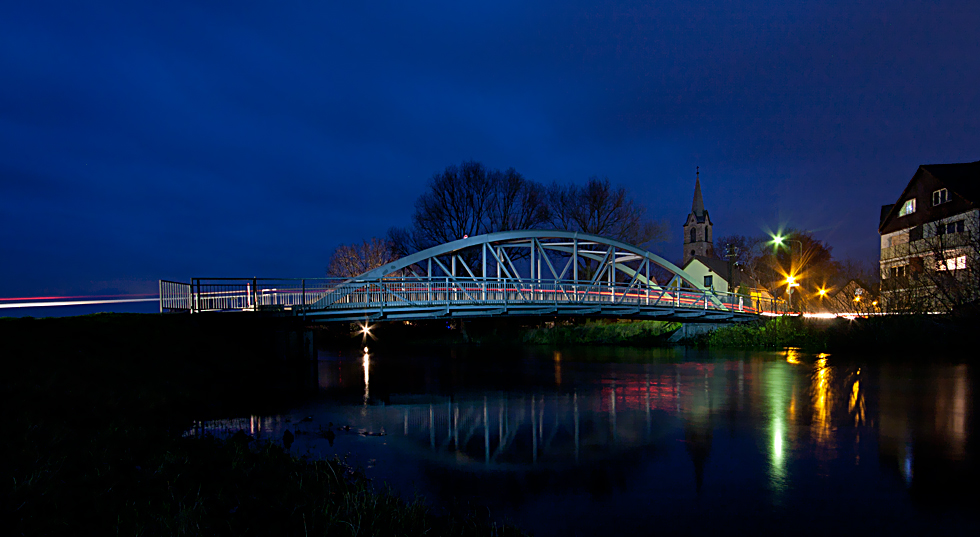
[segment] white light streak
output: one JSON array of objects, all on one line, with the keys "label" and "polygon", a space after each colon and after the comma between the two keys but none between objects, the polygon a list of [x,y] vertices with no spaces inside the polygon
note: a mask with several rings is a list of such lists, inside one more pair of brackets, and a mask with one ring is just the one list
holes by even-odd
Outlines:
[{"label": "white light streak", "polygon": [[142,299],[125,299],[103,300],[58,301],[40,302],[0,303],[0,309],[15,308],[46,307],[61,306],[93,305],[98,304],[132,303],[139,302],[159,302],[159,298],[146,298]]}]

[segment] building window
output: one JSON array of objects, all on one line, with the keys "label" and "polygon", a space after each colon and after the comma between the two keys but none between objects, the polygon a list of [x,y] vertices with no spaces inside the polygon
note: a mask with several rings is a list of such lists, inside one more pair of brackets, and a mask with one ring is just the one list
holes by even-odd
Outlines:
[{"label": "building window", "polygon": [[713,276],[711,275],[708,275],[704,276],[704,287],[708,288],[712,288],[713,284]]},{"label": "building window", "polygon": [[900,211],[899,216],[905,216],[914,213],[916,209],[915,198],[911,198],[913,199],[906,200],[902,207]]},{"label": "building window", "polygon": [[965,222],[962,220],[959,221],[951,222],[945,224],[939,223],[937,225],[937,234],[939,235],[959,233],[963,233],[965,230]]},{"label": "building window", "polygon": [[697,241],[697,231],[694,227],[690,231],[690,242],[692,243]]},{"label": "building window", "polygon": [[941,260],[937,263],[939,271],[947,271],[962,270],[966,269],[966,256],[964,255],[953,258]]},{"label": "building window", "polygon": [[947,189],[944,188],[937,190],[932,193],[932,200],[934,206],[939,205],[948,201],[949,201],[948,193]]},{"label": "building window", "polygon": [[909,234],[909,241],[915,241],[923,239],[923,226],[917,226],[910,229]]},{"label": "building window", "polygon": [[913,273],[920,273],[924,272],[924,265],[922,257],[912,257],[908,266],[912,274]]},{"label": "building window", "polygon": [[889,274],[888,274],[890,278],[903,277],[907,276],[907,265],[902,265],[900,266],[894,266],[889,269]]}]

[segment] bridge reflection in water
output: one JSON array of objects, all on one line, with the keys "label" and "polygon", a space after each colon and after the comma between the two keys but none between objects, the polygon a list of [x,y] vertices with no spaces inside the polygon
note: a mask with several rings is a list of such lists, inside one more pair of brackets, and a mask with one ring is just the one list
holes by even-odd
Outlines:
[{"label": "bridge reflection in water", "polygon": [[[439,351],[423,354],[321,356],[318,382],[331,399],[312,402],[288,415],[200,423],[186,434],[245,432],[266,440],[278,441],[287,428],[297,434],[293,452],[329,457],[352,454],[352,462],[409,496],[417,489],[438,505],[470,500],[507,516],[539,535],[625,531],[652,521],[690,533],[705,534],[728,527],[731,513],[773,509],[783,517],[741,520],[759,531],[781,529],[792,520],[810,520],[816,529],[829,531],[840,524],[872,530],[872,522],[892,530],[923,529],[936,521],[917,514],[909,500],[954,505],[960,485],[970,482],[976,460],[970,449],[975,371],[964,365],[923,364],[900,366],[787,351],[776,353],[700,353],[692,350],[590,349],[551,351],[528,349],[511,356],[477,350]],[[812,500],[819,495],[827,526],[812,519]],[[328,428],[337,440],[331,445],[324,433]],[[826,487],[845,492],[824,495]]]},{"label": "bridge reflection in water", "polygon": [[[654,417],[660,411],[677,409],[679,397],[679,377],[652,377],[646,374],[640,378],[605,379],[601,384],[599,396],[580,397],[575,391],[563,392],[512,393],[497,391],[449,396],[388,394],[376,400],[371,397],[371,357],[366,353],[362,358],[364,387],[363,404],[357,412],[359,430],[363,435],[382,434],[404,440],[403,447],[427,453],[426,457],[435,460],[448,456],[453,465],[483,464],[504,467],[564,465],[649,445],[655,436],[662,434]],[[341,369],[321,371],[321,387],[332,388],[343,387]],[[554,352],[554,370],[555,385],[561,385],[561,352]]]}]

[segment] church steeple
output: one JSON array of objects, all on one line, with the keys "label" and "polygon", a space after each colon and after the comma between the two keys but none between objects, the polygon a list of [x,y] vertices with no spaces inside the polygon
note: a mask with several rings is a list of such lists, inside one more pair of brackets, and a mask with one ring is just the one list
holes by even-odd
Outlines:
[{"label": "church steeple", "polygon": [[684,231],[683,258],[682,266],[686,266],[688,262],[696,256],[713,256],[712,231],[712,225],[708,212],[704,207],[703,197],[700,183],[698,166],[696,170],[696,179],[694,196],[692,204],[692,209],[683,227]]},{"label": "church steeple", "polygon": [[703,219],[704,213],[705,212],[702,193],[699,178],[699,165],[696,171],[696,182],[694,196],[692,206],[692,213],[696,215],[699,219]]}]

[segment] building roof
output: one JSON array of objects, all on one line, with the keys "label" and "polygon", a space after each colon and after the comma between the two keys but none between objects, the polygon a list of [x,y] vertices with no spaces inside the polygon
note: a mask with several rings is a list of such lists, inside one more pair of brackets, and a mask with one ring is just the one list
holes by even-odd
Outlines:
[{"label": "building roof", "polygon": [[[980,161],[968,163],[934,164],[920,165],[915,173],[902,192],[899,200],[905,199],[915,183],[920,180],[923,174],[928,174],[936,179],[945,187],[957,194],[967,202],[973,204],[980,202]],[[882,207],[879,225],[879,233],[884,233],[887,224],[896,218],[901,206],[901,202]]]},{"label": "building roof", "polygon": [[691,260],[685,267],[690,265],[690,263],[696,260],[699,261],[707,267],[713,272],[719,275],[728,282],[729,278],[729,265],[727,261],[712,257],[696,255]]},{"label": "building roof", "polygon": [[[686,270],[688,266],[695,261],[698,261],[705,265],[710,271],[716,274],[728,283],[731,282],[731,275],[729,271],[729,263],[725,260],[712,257],[696,255],[682,268]],[[757,288],[761,287],[759,283],[748,273],[743,269],[736,265],[739,275],[739,283],[748,285],[748,287]]]},{"label": "building roof", "polygon": [[885,205],[882,205],[880,213],[879,222],[879,228],[884,224],[886,218],[887,218],[895,204],[889,204]]},{"label": "building roof", "polygon": [[946,187],[972,202],[980,201],[980,161],[969,163],[939,164],[922,165],[920,167],[944,183]]}]

